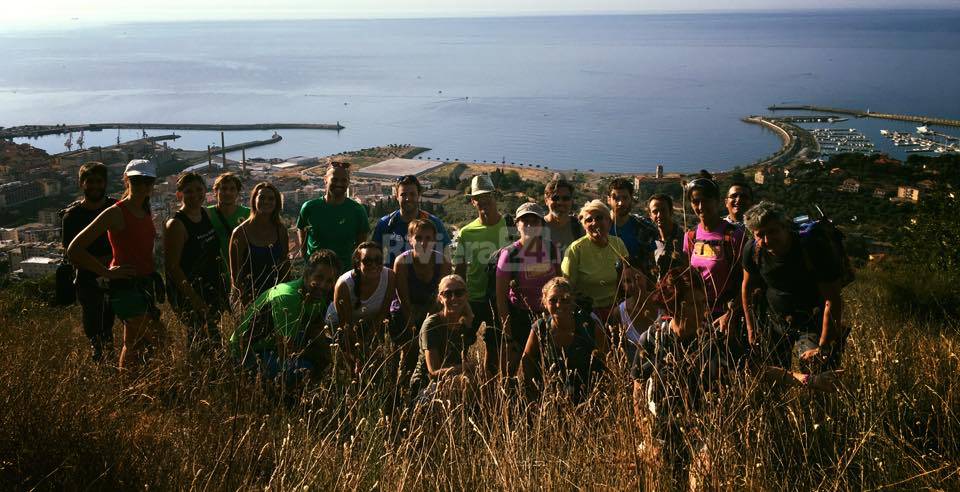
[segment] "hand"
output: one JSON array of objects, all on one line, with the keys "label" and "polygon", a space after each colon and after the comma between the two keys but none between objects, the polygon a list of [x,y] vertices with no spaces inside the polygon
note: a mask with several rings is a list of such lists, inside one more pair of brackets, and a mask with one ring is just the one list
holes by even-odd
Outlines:
[{"label": "hand", "polygon": [[722,333],[727,334],[729,326],[729,322],[731,317],[729,312],[726,312],[720,317],[713,321],[713,326],[717,329]]},{"label": "hand", "polygon": [[811,375],[809,381],[808,379],[807,387],[819,391],[835,391],[840,385],[840,378],[844,372],[843,370],[830,370],[815,375]]},{"label": "hand", "polygon": [[820,354],[820,348],[819,347],[810,349],[802,353],[799,359],[804,362],[809,362],[817,358]]},{"label": "hand", "polygon": [[117,266],[113,266],[108,269],[106,275],[103,276],[109,280],[120,279],[126,279],[133,278],[136,274],[135,268],[131,265],[121,265]]}]

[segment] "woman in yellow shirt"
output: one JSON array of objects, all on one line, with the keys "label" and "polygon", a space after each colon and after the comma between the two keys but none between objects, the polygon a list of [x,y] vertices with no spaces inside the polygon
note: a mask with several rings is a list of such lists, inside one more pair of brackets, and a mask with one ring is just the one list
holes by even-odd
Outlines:
[{"label": "woman in yellow shirt", "polygon": [[578,304],[590,306],[593,311],[604,323],[608,323],[608,318],[616,299],[619,278],[617,270],[618,261],[625,261],[628,256],[625,244],[619,237],[609,235],[611,216],[611,210],[599,200],[592,200],[584,205],[579,213],[578,218],[586,232],[584,236],[573,242],[567,249],[561,267],[563,275],[570,281]]}]

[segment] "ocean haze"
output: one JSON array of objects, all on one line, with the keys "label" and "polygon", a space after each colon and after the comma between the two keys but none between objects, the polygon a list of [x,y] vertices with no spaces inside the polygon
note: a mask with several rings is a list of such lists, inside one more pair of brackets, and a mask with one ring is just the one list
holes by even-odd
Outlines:
[{"label": "ocean haze", "polygon": [[[430,157],[534,163],[553,167],[622,171],[649,171],[659,162],[669,170],[724,169],[753,162],[781,145],[775,134],[739,121],[745,115],[765,112],[770,103],[794,102],[960,118],[960,59],[960,12],[950,11],[846,12],[592,16],[395,20],[336,20],[127,24],[66,31],[19,32],[0,35],[0,56],[7,64],[0,76],[0,125],[100,122],[340,122],[348,128],[342,132],[281,131],[283,143],[248,151],[247,156],[319,155],[389,143],[409,143],[433,148]],[[219,141],[219,135],[206,132],[177,132],[185,135],[176,145],[196,149]],[[87,146],[114,142],[116,131],[86,135]],[[49,137],[33,142],[50,151],[62,151],[63,137]],[[261,138],[270,132],[227,133],[228,143]]]}]

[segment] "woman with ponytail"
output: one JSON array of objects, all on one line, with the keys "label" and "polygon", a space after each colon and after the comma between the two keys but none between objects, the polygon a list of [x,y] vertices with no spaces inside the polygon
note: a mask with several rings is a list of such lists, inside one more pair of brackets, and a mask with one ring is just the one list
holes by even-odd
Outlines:
[{"label": "woman with ponytail", "polygon": [[[158,295],[162,295],[162,282],[157,281],[153,254],[156,231],[152,218],[149,201],[157,175],[156,166],[150,161],[138,159],[129,161],[123,176],[125,190],[120,201],[105,210],[73,239],[66,251],[71,263],[109,281],[110,301],[114,313],[123,323],[123,345],[119,359],[119,368],[129,368],[145,359],[147,349],[159,344],[162,334],[159,312],[155,304]],[[108,267],[104,265],[86,249],[106,232],[111,247],[112,259]]]}]

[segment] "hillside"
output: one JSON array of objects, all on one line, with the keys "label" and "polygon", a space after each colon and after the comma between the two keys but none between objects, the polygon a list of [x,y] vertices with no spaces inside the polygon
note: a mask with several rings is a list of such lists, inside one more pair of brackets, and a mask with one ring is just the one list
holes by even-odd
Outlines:
[{"label": "hillside", "polygon": [[[288,401],[237,374],[225,361],[195,361],[191,366],[182,353],[182,328],[164,311],[174,346],[139,379],[127,380],[87,360],[75,306],[64,311],[40,305],[33,287],[26,294],[9,291],[0,299],[1,349],[5,355],[0,363],[0,489],[194,489],[374,489],[585,488],[648,489],[665,479],[657,463],[649,463],[631,414],[630,397],[623,361],[611,360],[605,396],[595,395],[590,408],[571,408],[549,396],[537,402],[497,396],[464,406],[456,394],[448,405],[419,415],[388,411],[389,383],[371,366],[356,380],[325,377],[320,385]],[[736,489],[817,489],[932,488],[941,490],[960,488],[960,382],[960,337],[957,320],[909,313],[886,285],[897,278],[878,272],[864,272],[849,291],[848,316],[853,330],[846,355],[842,390],[835,396],[823,397],[796,390],[771,391],[747,378],[726,389],[721,401],[691,421],[715,466],[702,479],[711,488]]]}]

